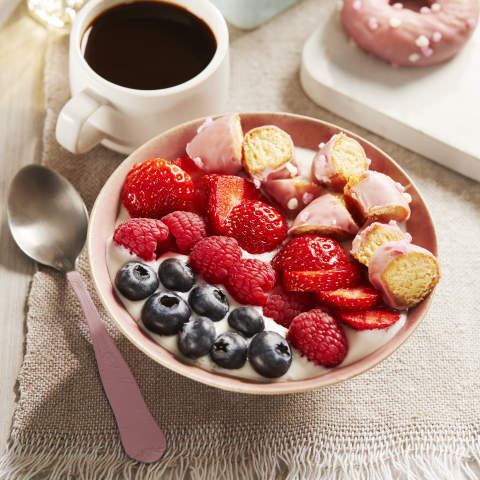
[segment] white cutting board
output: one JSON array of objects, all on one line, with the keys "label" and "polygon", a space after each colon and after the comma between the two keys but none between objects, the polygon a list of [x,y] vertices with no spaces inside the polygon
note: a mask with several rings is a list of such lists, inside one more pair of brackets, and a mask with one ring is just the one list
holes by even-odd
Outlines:
[{"label": "white cutting board", "polygon": [[342,30],[338,11],[320,20],[320,24],[304,45],[300,78],[302,86],[308,96],[317,104],[365,128],[473,179],[480,181],[480,27],[476,29],[473,36],[458,55],[446,63],[427,67],[395,68],[375,58],[371,58],[362,50],[351,43]]}]

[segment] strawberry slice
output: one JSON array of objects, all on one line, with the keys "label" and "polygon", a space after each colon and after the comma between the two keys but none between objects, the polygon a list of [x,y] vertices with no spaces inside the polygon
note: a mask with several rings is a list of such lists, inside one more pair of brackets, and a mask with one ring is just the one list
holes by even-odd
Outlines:
[{"label": "strawberry slice", "polygon": [[332,268],[340,265],[345,264],[349,261],[348,254],[337,241],[325,236],[319,235],[303,235],[290,240],[273,259],[271,263],[274,268],[278,270],[295,271],[314,271]]},{"label": "strawberry slice", "polygon": [[218,175],[214,174],[203,177],[203,182],[206,192],[206,203],[207,201],[206,216],[213,234],[227,235],[229,228],[227,218],[233,207],[245,200],[263,200],[264,198],[253,184],[242,178],[236,176],[226,175]]},{"label": "strawberry slice", "polygon": [[285,290],[290,291],[320,291],[333,290],[359,285],[363,279],[363,273],[361,265],[357,262],[352,262],[328,270],[310,271],[284,271],[282,277],[282,283]]},{"label": "strawberry slice", "polygon": [[358,310],[352,311],[332,310],[332,314],[342,322],[355,329],[358,330],[384,329],[396,323],[400,318],[400,313],[397,311],[383,306],[368,310]]},{"label": "strawberry slice", "polygon": [[381,299],[380,292],[376,290],[373,286],[367,284],[351,288],[345,288],[321,292],[315,292],[315,296],[318,300],[323,301],[325,305],[345,310],[366,310],[370,309],[379,303]]},{"label": "strawberry slice", "polygon": [[206,174],[206,172],[199,168],[188,155],[184,155],[170,162],[175,165],[176,165],[183,170],[189,174],[191,178],[194,183],[201,180]]}]

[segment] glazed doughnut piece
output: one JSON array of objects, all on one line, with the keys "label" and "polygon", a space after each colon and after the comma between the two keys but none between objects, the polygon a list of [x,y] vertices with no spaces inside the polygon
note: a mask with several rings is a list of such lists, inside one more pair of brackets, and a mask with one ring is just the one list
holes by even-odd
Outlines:
[{"label": "glazed doughnut piece", "polygon": [[371,256],[368,269],[370,282],[380,293],[385,304],[394,309],[405,309],[415,306],[427,296],[438,283],[440,276],[440,269],[438,260],[430,251],[414,245],[410,244],[408,239],[397,242],[389,242],[377,248]]},{"label": "glazed doughnut piece", "polygon": [[358,261],[368,267],[370,259],[374,251],[380,246],[392,241],[399,241],[410,237],[407,233],[405,236],[398,226],[396,222],[392,220],[388,224],[377,222],[370,220],[358,232],[352,243],[351,255]]},{"label": "glazed doughnut piece", "polygon": [[321,146],[312,163],[312,180],[331,190],[339,192],[343,192],[344,188],[348,181],[363,174],[369,167],[369,163],[363,148],[356,140],[350,138],[342,132],[340,134],[336,134],[325,144]]},{"label": "glazed doughnut piece", "polygon": [[369,219],[378,220],[388,223],[390,220],[401,221],[408,219],[410,215],[410,210],[407,199],[403,193],[405,189],[400,183],[394,181],[387,175],[374,171],[369,170],[361,176],[350,181],[345,188],[344,193],[344,198],[347,208],[356,220],[362,225]]},{"label": "glazed doughnut piece", "polygon": [[403,7],[402,0],[391,6],[388,0],[345,0],[341,15],[341,20],[344,31],[361,48],[395,66],[424,66],[439,63],[449,59],[457,54],[471,36],[478,21],[480,6],[479,0],[436,0],[426,0],[429,7],[425,6],[417,12]]},{"label": "glazed doughnut piece", "polygon": [[296,162],[293,142],[290,136],[285,132],[276,126],[268,125],[250,130],[245,136],[243,147],[243,167],[258,188],[260,184],[268,180],[292,178],[297,175],[298,171]]}]

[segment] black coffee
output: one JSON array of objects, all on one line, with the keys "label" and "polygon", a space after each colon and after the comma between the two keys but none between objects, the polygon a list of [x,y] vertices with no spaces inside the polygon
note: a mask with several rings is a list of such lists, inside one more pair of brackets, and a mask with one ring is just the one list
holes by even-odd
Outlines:
[{"label": "black coffee", "polygon": [[184,8],[168,3],[152,1],[140,1],[116,6],[105,11],[93,20],[84,35],[88,34],[84,55],[88,64],[98,75],[111,82],[124,87],[143,90],[153,90],[167,88],[181,84],[193,78],[205,69],[214,56],[217,46],[215,36],[207,24]]}]

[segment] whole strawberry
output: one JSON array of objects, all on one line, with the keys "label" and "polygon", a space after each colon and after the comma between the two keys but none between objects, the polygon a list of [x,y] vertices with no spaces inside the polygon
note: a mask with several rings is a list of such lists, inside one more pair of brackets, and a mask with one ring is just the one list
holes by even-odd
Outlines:
[{"label": "whole strawberry", "polygon": [[224,280],[225,287],[235,300],[244,305],[264,305],[267,301],[268,297],[267,293],[272,289],[276,281],[276,274],[273,268],[265,262],[255,259],[242,259],[228,269],[228,273]]},{"label": "whole strawberry", "polygon": [[349,261],[347,253],[337,241],[325,236],[312,234],[299,236],[291,240],[276,254],[271,263],[274,268],[278,270],[291,271],[314,271],[328,269],[345,264]]},{"label": "whole strawberry", "polygon": [[171,249],[174,246],[170,232],[167,226],[159,220],[140,218],[138,219],[132,219],[122,223],[116,228],[113,235],[113,239],[115,243],[128,249],[130,253],[142,258],[147,261],[151,261],[156,260],[157,256]]},{"label": "whole strawberry", "polygon": [[314,301],[310,293],[306,292],[293,292],[281,291],[270,296],[263,308],[263,315],[272,319],[278,324],[286,328],[288,328],[295,317],[301,313],[306,312],[314,308]]},{"label": "whole strawberry", "polygon": [[348,346],[346,337],[342,329],[336,319],[321,310],[313,310],[299,315],[290,324],[287,340],[305,357],[313,363],[318,365],[322,365],[328,368],[332,368],[340,364],[344,359],[347,353]]},{"label": "whole strawberry", "polygon": [[227,235],[236,239],[241,247],[249,253],[254,254],[259,254],[272,251],[287,237],[288,228],[284,217],[274,208],[260,201],[244,201],[233,207],[227,219],[228,227],[228,231]]},{"label": "whole strawberry", "polygon": [[194,196],[194,186],[189,174],[177,166],[162,159],[151,159],[135,165],[128,174],[122,190],[122,202],[129,213],[133,218],[141,217],[158,219],[174,211],[186,209]]}]

